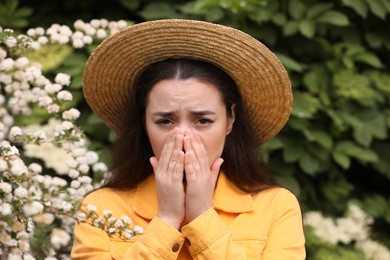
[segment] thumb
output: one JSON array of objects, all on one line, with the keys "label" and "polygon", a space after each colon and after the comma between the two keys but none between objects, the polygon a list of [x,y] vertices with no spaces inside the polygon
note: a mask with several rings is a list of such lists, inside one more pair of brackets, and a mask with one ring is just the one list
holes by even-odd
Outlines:
[{"label": "thumb", "polygon": [[217,177],[220,170],[220,168],[221,166],[224,161],[222,158],[219,158],[215,160],[211,166],[210,169],[212,175],[215,179],[215,181]]},{"label": "thumb", "polygon": [[153,168],[153,171],[156,172],[158,166],[158,162],[159,162],[157,158],[155,157],[151,157],[149,160]]}]

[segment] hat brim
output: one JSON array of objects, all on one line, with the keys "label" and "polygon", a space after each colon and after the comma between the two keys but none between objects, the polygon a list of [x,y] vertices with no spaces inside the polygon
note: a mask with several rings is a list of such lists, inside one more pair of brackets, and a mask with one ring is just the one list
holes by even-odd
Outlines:
[{"label": "hat brim", "polygon": [[91,108],[105,123],[109,127],[117,133],[120,133],[126,123],[126,116],[130,92],[138,75],[150,64],[170,58],[185,58],[205,61],[219,67],[231,76],[236,83],[242,96],[245,107],[248,111],[254,133],[259,144],[264,143],[272,138],[280,131],[287,121],[291,112],[292,104],[292,92],[290,80],[284,67],[275,55],[263,44],[248,34],[233,28],[201,21],[170,19],[140,23],[124,29],[103,41],[90,56],[85,66],[83,77],[83,85],[84,97]]}]

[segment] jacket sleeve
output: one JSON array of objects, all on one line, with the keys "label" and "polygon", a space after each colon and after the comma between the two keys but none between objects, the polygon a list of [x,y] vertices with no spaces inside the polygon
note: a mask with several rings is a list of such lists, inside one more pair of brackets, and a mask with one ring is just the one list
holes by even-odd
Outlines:
[{"label": "jacket sleeve", "polygon": [[[260,255],[260,252],[250,252],[251,248],[246,248],[232,239],[232,234],[228,227],[220,218],[217,212],[213,209],[210,209],[182,228],[182,233],[186,236],[189,241],[189,250],[194,259],[200,260],[213,259],[230,259],[234,260],[245,259],[252,259],[253,255]],[[284,192],[279,193],[273,204],[273,219],[263,251],[261,255],[261,260],[288,259],[305,259],[304,237],[300,207],[294,195],[283,189]]]},{"label": "jacket sleeve", "polygon": [[274,212],[272,222],[265,247],[262,256],[262,260],[283,259],[287,259],[298,260],[305,259],[306,255],[305,248],[305,242],[301,209],[297,199],[292,193],[282,188],[275,201],[275,207],[272,212]]},{"label": "jacket sleeve", "polygon": [[[147,259],[151,260],[156,259],[177,259],[181,248],[184,243],[184,236],[178,231],[161,220],[155,217],[146,228],[144,234],[137,236],[133,241],[120,241],[110,238],[106,232],[87,223],[76,223],[74,231],[74,242],[71,254],[72,259],[79,260],[86,260],[99,259],[103,260],[124,258],[122,259]],[[82,209],[86,207],[86,205],[91,204],[98,207],[98,216],[102,215],[100,206],[99,191],[95,191],[86,197],[83,202]],[[119,251],[122,255],[118,256]]]}]

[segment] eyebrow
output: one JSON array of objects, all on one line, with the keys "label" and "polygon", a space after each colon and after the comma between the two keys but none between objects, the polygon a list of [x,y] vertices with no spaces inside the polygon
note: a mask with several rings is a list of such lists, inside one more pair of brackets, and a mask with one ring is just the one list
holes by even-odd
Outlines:
[{"label": "eyebrow", "polygon": [[[190,114],[193,115],[200,116],[209,115],[213,115],[217,114],[213,111],[207,110],[201,110],[197,111],[191,111]],[[175,112],[173,111],[162,112],[158,111],[159,112],[154,112],[153,115],[163,117],[167,117],[171,116],[175,114]]]}]

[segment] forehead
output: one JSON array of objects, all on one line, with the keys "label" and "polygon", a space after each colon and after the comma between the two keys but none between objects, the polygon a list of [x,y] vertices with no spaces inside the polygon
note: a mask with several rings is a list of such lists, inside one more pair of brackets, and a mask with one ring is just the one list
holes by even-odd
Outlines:
[{"label": "forehead", "polygon": [[170,107],[177,106],[191,108],[195,108],[198,106],[206,107],[208,106],[223,105],[221,95],[217,87],[210,83],[191,78],[184,80],[163,80],[159,82],[154,86],[149,94],[148,102],[147,106]]}]

